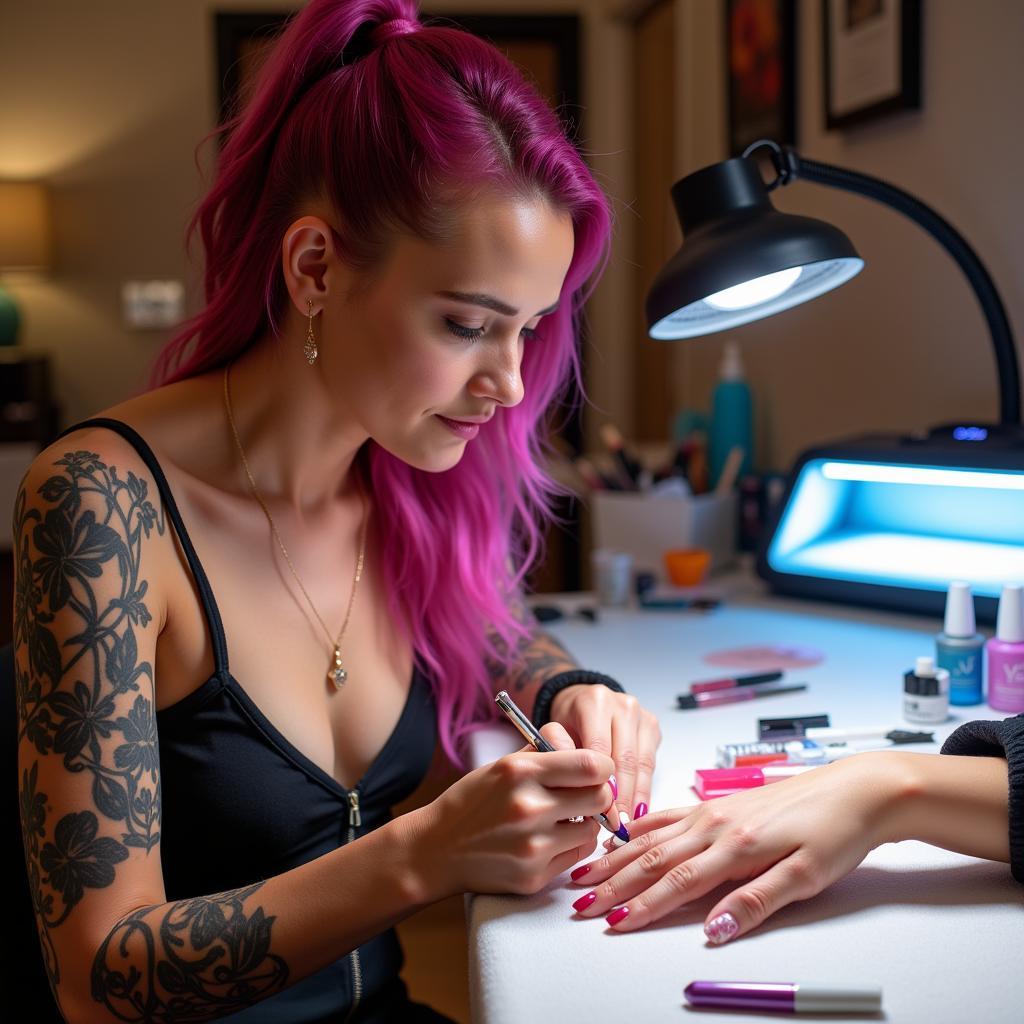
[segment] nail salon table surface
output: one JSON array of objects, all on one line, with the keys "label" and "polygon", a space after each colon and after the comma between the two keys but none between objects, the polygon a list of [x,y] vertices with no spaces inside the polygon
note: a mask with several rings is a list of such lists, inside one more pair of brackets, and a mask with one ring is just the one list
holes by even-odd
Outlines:
[{"label": "nail salon table surface", "polygon": [[[815,897],[780,910],[755,932],[718,948],[707,945],[701,928],[706,914],[728,889],[719,889],[640,931],[619,935],[607,929],[603,917],[578,919],[570,904],[587,890],[571,884],[566,873],[534,897],[466,895],[473,1024],[598,1021],[766,1021],[773,1014],[688,1009],[681,991],[691,980],[842,982],[883,987],[882,1015],[799,1015],[802,1020],[885,1020],[902,1024],[969,1024],[1024,1021],[1024,888],[1012,879],[1008,867],[909,841],[874,849],[856,870]],[[610,674],[658,716],[662,734],[650,810],[698,802],[691,788],[696,768],[713,767],[716,744],[756,740],[758,718],[827,713],[834,728],[882,724],[936,732],[936,743],[903,749],[937,752],[942,741],[963,720],[1006,717],[985,705],[952,708],[949,722],[936,726],[906,723],[902,716],[902,676],[919,655],[933,654],[939,620],[771,596],[762,582],[739,573],[709,582],[727,597],[714,612],[601,609],[596,625],[572,616],[544,624],[585,667]],[[677,711],[674,698],[692,682],[757,670],[708,664],[703,656],[722,649],[778,644],[818,649],[824,657],[815,667],[786,670],[786,680],[809,683],[809,690],[705,709]],[[475,735],[472,761],[479,766],[523,745],[511,728],[495,727]],[[568,611],[594,604],[590,594],[540,595],[533,603],[554,604]],[[594,858],[603,854],[603,829]]]}]

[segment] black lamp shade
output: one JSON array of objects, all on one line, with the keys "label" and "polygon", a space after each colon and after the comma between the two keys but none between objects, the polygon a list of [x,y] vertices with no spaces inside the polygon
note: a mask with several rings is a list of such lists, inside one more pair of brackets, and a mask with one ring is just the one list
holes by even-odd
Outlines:
[{"label": "black lamp shade", "polygon": [[[683,245],[662,269],[648,292],[645,308],[649,334],[654,339],[669,340],[699,336],[743,325],[809,300],[851,279],[864,265],[848,237],[839,229],[814,218],[782,213],[773,207],[756,161],[740,157],[712,165],[679,180],[670,190],[684,236]],[[718,292],[788,270],[799,271],[794,281],[782,290],[750,305],[718,306]]]}]

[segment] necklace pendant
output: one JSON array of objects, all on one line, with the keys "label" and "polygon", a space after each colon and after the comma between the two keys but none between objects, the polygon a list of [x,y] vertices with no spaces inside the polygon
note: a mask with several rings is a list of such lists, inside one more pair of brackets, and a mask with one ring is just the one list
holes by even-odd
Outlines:
[{"label": "necklace pendant", "polygon": [[335,646],[334,653],[334,667],[328,670],[328,678],[339,691],[347,680],[347,671],[341,666],[341,657],[339,648]]}]

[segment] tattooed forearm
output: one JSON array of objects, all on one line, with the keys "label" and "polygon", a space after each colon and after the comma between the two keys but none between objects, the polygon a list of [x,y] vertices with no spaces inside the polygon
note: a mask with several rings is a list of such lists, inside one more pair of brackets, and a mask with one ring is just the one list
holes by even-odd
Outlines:
[{"label": "tattooed forearm", "polygon": [[242,1009],[286,987],[289,971],[283,959],[270,953],[270,932],[275,919],[249,899],[264,883],[257,884],[221,894],[137,910],[118,922],[98,952],[92,970],[92,996],[121,1020],[135,1022],[180,1022],[213,1020]]},{"label": "tattooed forearm", "polygon": [[514,658],[504,658],[506,647],[498,636],[492,633],[490,639],[502,658],[488,658],[486,664],[495,686],[520,696],[527,695],[532,699],[535,690],[547,679],[556,674],[578,668],[578,664],[565,648],[553,636],[539,628],[532,614],[523,601],[518,600],[513,607],[513,613],[518,621],[529,629],[529,637],[521,641]]},{"label": "tattooed forearm", "polygon": [[523,693],[532,687],[536,688],[545,680],[558,673],[578,668],[578,664],[558,641],[548,633],[538,630],[532,639],[520,649],[520,663],[510,670],[503,667],[495,681],[511,692]]},{"label": "tattooed forearm", "polygon": [[[65,921],[88,890],[112,885],[117,864],[127,859],[130,847],[150,852],[159,842],[159,782],[156,725],[152,701],[140,692],[139,679],[154,679],[151,664],[138,661],[135,628],[145,629],[153,619],[146,605],[147,581],[140,578],[142,541],[155,530],[162,535],[166,525],[147,496],[148,485],[130,472],[125,479],[91,452],[68,452],[53,465],[58,469],[30,497],[23,484],[15,503],[13,530],[16,573],[14,626],[15,674],[21,753],[20,798],[25,859],[46,969],[55,997],[61,975],[51,932]],[[37,790],[41,758],[59,755],[67,772],[90,774],[93,806],[49,821],[47,794]],[[117,824],[120,838],[99,835],[101,818]],[[28,768],[25,751],[34,749],[36,756]],[[103,576],[103,597],[96,587]]]}]

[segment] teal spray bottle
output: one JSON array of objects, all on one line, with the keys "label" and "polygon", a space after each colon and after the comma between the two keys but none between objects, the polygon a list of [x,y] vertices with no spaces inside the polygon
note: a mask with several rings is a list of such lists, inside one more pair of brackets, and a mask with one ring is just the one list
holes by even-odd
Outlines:
[{"label": "teal spray bottle", "polygon": [[750,473],[753,440],[752,400],[750,390],[744,378],[743,369],[739,348],[736,342],[729,341],[725,344],[720,373],[720,379],[713,392],[710,432],[710,475],[712,488],[717,484],[730,451],[737,446],[743,449],[743,457],[738,477]]}]

